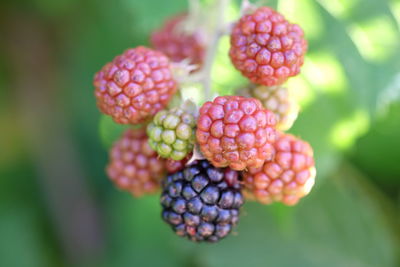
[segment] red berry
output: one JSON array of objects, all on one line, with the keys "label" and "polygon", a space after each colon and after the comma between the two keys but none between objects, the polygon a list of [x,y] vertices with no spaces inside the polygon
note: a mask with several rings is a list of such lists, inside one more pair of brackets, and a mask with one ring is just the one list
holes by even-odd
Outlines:
[{"label": "red berry", "polygon": [[179,62],[186,58],[190,59],[190,64],[196,64],[201,65],[203,61],[205,52],[205,47],[201,37],[199,33],[188,33],[183,30],[181,26],[187,18],[187,14],[183,14],[171,18],[166,21],[163,27],[154,32],[151,37],[151,43],[153,47],[162,52],[166,54],[171,60],[175,62]]},{"label": "red berry", "polygon": [[136,197],[155,192],[160,188],[160,182],[165,173],[165,161],[159,158],[156,152],[151,149],[148,143],[148,139],[143,129],[135,130],[128,129],[119,140],[115,143],[110,152],[110,161],[107,167],[107,173],[111,180],[120,188],[130,192]]},{"label": "red berry", "polygon": [[289,23],[283,16],[274,10],[268,7],[260,7],[254,13],[243,16],[234,27],[231,36],[231,46],[229,54],[234,65],[242,74],[248,78],[254,83],[268,86],[279,85],[286,81],[289,77],[297,75],[304,60],[304,55],[307,49],[307,41],[303,38],[304,33],[298,25]]},{"label": "red berry", "polygon": [[313,151],[310,145],[306,142],[289,134],[278,133],[276,142],[274,145],[275,151],[275,155],[273,160],[265,162],[264,166],[257,168],[249,168],[243,175],[245,187],[247,192],[246,196],[249,196],[264,204],[269,204],[273,202],[281,202],[287,205],[294,205],[303,197],[309,193],[313,186],[315,181],[315,165],[313,155]]},{"label": "red berry", "polygon": [[144,122],[166,106],[176,90],[176,83],[172,75],[169,60],[163,53],[144,47],[139,47],[126,50],[122,55],[115,57],[113,61],[107,64],[96,74],[94,79],[95,93],[99,109],[104,113],[111,116],[117,123],[126,124],[134,124]]},{"label": "red berry", "polygon": [[225,96],[215,98],[213,102],[207,102],[201,107],[197,127],[196,135],[201,151],[208,160],[216,167],[229,167],[235,170],[242,170],[249,167],[257,168],[262,166],[265,160],[270,160],[272,157],[273,149],[272,144],[275,140],[275,117],[273,113],[263,108],[261,104],[257,99],[238,96]]}]

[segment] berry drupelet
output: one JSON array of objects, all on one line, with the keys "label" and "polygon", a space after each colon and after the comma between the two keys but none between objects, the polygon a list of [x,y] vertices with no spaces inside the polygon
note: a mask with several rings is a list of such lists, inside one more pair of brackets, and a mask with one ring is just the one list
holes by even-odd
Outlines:
[{"label": "berry drupelet", "polygon": [[201,107],[197,127],[196,137],[203,155],[216,167],[229,167],[235,170],[243,170],[249,167],[261,167],[266,160],[270,160],[273,155],[273,148],[272,144],[275,140],[275,117],[273,113],[263,108],[261,104],[257,99],[238,96],[224,96],[215,98],[212,102],[207,102]]},{"label": "berry drupelet", "polygon": [[95,92],[98,108],[105,114],[112,116],[115,122],[123,124],[134,124],[144,122],[166,106],[176,90],[176,83],[172,75],[169,59],[163,53],[144,47],[139,47],[126,50],[122,55],[118,56],[111,62],[107,64],[96,74],[94,80]]},{"label": "berry drupelet", "polygon": [[279,133],[275,144],[274,145],[276,151],[273,161],[267,161],[261,168],[249,168],[248,172],[243,172],[244,183],[247,195],[254,198],[261,203],[265,204],[269,204],[273,202],[281,202],[287,205],[295,205],[300,199],[308,194],[314,185],[316,173],[312,147],[306,142],[289,134]]},{"label": "berry drupelet", "polygon": [[189,153],[184,159],[180,160],[166,159],[165,165],[166,169],[169,174],[177,172],[183,170],[188,162],[191,158],[193,154],[191,153]]},{"label": "berry drupelet", "polygon": [[283,83],[290,77],[298,74],[304,61],[304,56],[307,49],[307,44],[302,30],[297,24],[291,24],[279,13],[268,7],[260,7],[254,13],[244,15],[236,24],[233,29],[231,36],[231,46],[229,54],[233,64],[240,72],[254,83],[269,86],[278,85]]},{"label": "berry drupelet", "polygon": [[128,129],[114,145],[110,152],[110,161],[107,167],[107,173],[111,180],[121,189],[131,192],[135,197],[139,197],[145,194],[155,193],[160,187],[160,182],[165,174],[165,160],[159,159],[157,153],[151,149],[148,143],[148,139],[143,129],[132,130]]},{"label": "berry drupelet", "polygon": [[164,221],[171,225],[176,234],[196,242],[204,241],[209,242],[216,242],[228,235],[237,223],[239,218],[239,210],[242,205],[244,200],[241,190],[241,186],[238,172],[232,170],[228,168],[223,169],[215,168],[207,160],[196,161],[181,171],[169,175],[163,183],[163,192],[161,198],[161,203],[163,208],[162,215]]}]

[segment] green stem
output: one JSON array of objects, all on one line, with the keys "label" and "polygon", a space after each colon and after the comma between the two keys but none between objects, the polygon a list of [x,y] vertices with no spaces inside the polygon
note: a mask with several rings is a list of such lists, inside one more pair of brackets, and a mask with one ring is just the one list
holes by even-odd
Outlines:
[{"label": "green stem", "polygon": [[202,71],[203,78],[202,79],[202,83],[204,87],[205,100],[210,100],[211,96],[212,89],[211,80],[212,67],[214,62],[216,53],[218,48],[218,44],[221,36],[221,31],[224,26],[225,11],[229,4],[230,0],[218,0],[217,6],[215,11],[216,17],[215,25],[213,30],[210,42],[209,42]]}]

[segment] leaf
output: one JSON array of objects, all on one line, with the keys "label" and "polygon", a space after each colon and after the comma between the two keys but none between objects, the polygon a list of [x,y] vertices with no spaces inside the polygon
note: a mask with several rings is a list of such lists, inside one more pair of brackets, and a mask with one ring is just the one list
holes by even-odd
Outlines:
[{"label": "leaf", "polygon": [[12,209],[6,208],[3,205],[0,209],[0,233],[1,237],[0,246],[0,266],[36,267],[50,266],[50,262],[47,254],[46,247],[40,235],[40,228],[37,223],[31,209],[22,208],[14,205]]}]

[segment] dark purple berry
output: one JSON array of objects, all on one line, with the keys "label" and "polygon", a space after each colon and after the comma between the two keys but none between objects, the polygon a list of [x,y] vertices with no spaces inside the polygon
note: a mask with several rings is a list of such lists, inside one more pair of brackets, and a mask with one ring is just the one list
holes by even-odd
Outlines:
[{"label": "dark purple berry", "polygon": [[237,172],[227,168],[223,169],[214,168],[208,161],[203,160],[195,162],[181,171],[170,175],[164,180],[161,201],[163,208],[162,216],[164,220],[171,225],[173,230],[180,236],[185,236],[190,240],[197,242],[216,242],[228,235],[233,227],[237,224],[239,216],[239,209],[243,202],[243,197],[241,193],[241,187]]}]

